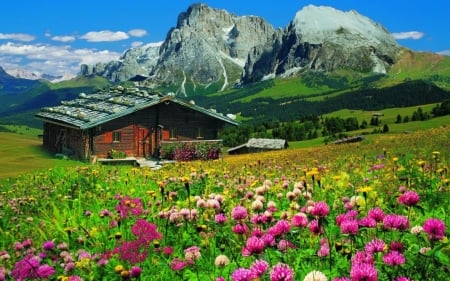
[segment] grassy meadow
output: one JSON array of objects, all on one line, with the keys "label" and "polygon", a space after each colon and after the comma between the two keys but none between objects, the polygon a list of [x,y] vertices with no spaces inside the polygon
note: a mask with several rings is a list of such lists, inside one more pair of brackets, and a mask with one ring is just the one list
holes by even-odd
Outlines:
[{"label": "grassy meadow", "polygon": [[[42,145],[42,139],[38,138],[38,134],[40,130],[27,129],[21,126],[17,128],[17,133],[0,132],[0,162],[2,167],[0,170],[0,178],[11,177],[17,176],[35,171],[57,166],[70,166],[78,162],[67,160],[57,159],[52,155],[44,151]],[[15,130],[16,127],[11,127],[9,128]]]},{"label": "grassy meadow", "polygon": [[[73,162],[65,168],[56,162],[47,163],[49,168],[0,179],[0,280],[243,280],[331,280],[335,281],[356,280],[449,280],[450,246],[448,240],[450,221],[450,177],[449,173],[450,131],[449,126],[400,134],[391,133],[372,136],[361,143],[313,146],[306,148],[226,157],[212,161],[181,162],[167,165],[159,170],[121,166],[83,165]],[[2,134],[2,145],[6,140],[10,147],[1,153],[14,152],[21,155],[35,156],[41,141],[22,137],[26,149]],[[41,154],[43,161],[52,160]]]}]

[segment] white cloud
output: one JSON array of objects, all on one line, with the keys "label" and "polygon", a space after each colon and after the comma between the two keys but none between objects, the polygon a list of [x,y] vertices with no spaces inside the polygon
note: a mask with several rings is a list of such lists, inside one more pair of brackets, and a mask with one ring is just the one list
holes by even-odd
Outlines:
[{"label": "white cloud", "polygon": [[33,41],[35,38],[35,36],[27,34],[17,33],[12,33],[8,34],[0,33],[0,39],[7,39],[21,41],[26,42]]},{"label": "white cloud", "polygon": [[425,35],[423,32],[415,31],[410,31],[408,32],[402,32],[394,33],[390,34],[396,39],[399,40],[408,39],[412,39],[416,40],[420,39]]},{"label": "white cloud", "polygon": [[72,42],[76,40],[75,36],[54,36],[50,38],[53,39],[51,40],[62,42]]},{"label": "white cloud", "polygon": [[450,50],[445,50],[438,52],[438,54],[449,56],[450,56]]},{"label": "white cloud", "polygon": [[100,62],[108,62],[114,60],[118,60],[121,54],[107,50],[83,49],[73,49],[69,46],[57,46],[38,44],[18,44],[9,42],[0,45],[0,66],[4,66],[8,68],[22,68],[32,72],[45,73],[55,75],[61,75],[66,73],[75,74],[79,72],[81,64],[94,64]]},{"label": "white cloud", "polygon": [[133,41],[131,45],[133,48],[138,47],[143,45],[143,42],[139,41],[135,41],[134,43]]},{"label": "white cloud", "polygon": [[107,30],[102,30],[104,31],[92,31],[85,34],[79,37],[79,38],[84,39],[90,42],[110,42],[124,40],[129,38],[128,34],[124,32],[120,31],[115,32]]},{"label": "white cloud", "polygon": [[137,37],[142,37],[146,35],[147,35],[147,31],[143,29],[135,29],[128,31],[128,33],[130,36]]}]

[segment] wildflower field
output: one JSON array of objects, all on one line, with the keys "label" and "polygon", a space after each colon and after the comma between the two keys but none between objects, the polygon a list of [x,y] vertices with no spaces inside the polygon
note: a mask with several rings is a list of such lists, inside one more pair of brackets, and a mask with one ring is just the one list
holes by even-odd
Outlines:
[{"label": "wildflower field", "polygon": [[359,143],[235,156],[212,161],[180,162],[166,165],[159,170],[130,167],[92,165],[68,168],[57,168],[0,181],[0,280],[269,280],[273,281],[304,280],[368,281],[375,280],[450,280],[450,246],[448,240],[450,220],[450,190],[449,183],[450,127],[402,135],[383,135]]}]

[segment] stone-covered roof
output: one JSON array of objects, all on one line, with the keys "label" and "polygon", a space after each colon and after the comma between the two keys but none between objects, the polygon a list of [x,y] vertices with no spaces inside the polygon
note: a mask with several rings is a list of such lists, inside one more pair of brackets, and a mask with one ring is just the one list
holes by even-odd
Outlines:
[{"label": "stone-covered roof", "polygon": [[145,89],[135,88],[125,88],[119,86],[114,88],[110,88],[106,90],[100,90],[92,94],[80,93],[77,99],[66,101],[62,101],[61,105],[52,107],[44,107],[34,116],[44,121],[56,123],[64,126],[73,127],[81,129],[88,129],[112,120],[155,105],[160,103],[169,101],[174,102],[182,106],[187,107],[225,122],[234,125],[238,125],[238,122],[220,113],[200,107],[190,102],[184,101],[172,95],[162,96],[155,93],[152,93]]},{"label": "stone-covered roof", "polygon": [[287,141],[283,139],[277,139],[257,138],[250,138],[247,143],[228,149],[228,153],[232,153],[239,150],[243,148],[247,148],[257,150],[276,150],[283,149],[287,147]]},{"label": "stone-covered roof", "polygon": [[333,144],[337,144],[350,143],[357,142],[361,141],[365,139],[364,136],[360,135],[356,135],[358,136],[347,137],[340,139],[337,140],[333,142]]}]

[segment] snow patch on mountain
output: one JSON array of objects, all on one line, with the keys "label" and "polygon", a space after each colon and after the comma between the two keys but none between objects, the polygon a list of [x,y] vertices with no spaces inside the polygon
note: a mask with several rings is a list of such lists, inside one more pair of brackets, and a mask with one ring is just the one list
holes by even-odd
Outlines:
[{"label": "snow patch on mountain", "polygon": [[19,68],[14,68],[12,69],[4,69],[6,73],[7,73],[15,78],[18,78],[30,80],[39,80],[41,79],[46,80],[50,82],[55,83],[75,78],[78,75],[74,74],[54,75],[47,74],[43,74],[38,72],[32,72]]},{"label": "snow patch on mountain", "polygon": [[389,43],[385,41],[392,41],[391,44],[396,44],[394,39],[386,36],[387,30],[379,24],[353,10],[345,12],[329,7],[308,5],[296,13],[293,23],[298,33],[302,35],[302,41],[317,44],[323,43],[325,41],[339,41],[346,37],[350,36],[355,39],[354,43],[358,45],[363,44],[367,44],[367,40],[372,40],[374,44]]}]

